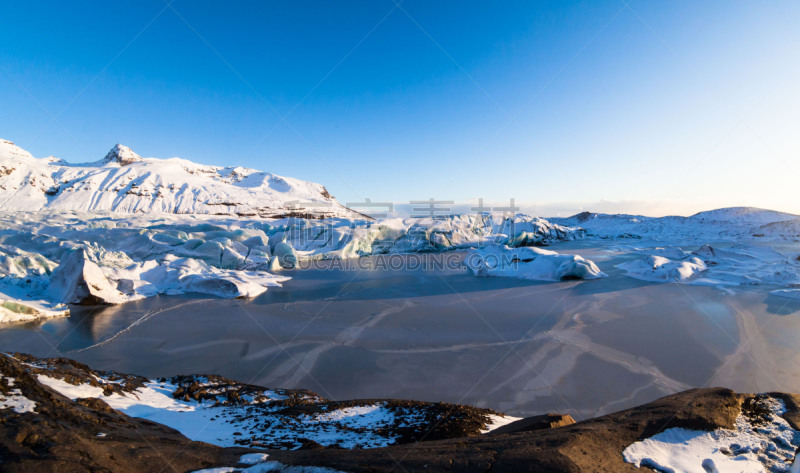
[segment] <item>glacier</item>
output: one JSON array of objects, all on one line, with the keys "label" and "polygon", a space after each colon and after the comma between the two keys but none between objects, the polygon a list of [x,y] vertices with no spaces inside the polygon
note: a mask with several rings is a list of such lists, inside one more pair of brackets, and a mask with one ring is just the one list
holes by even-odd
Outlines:
[{"label": "glacier", "polygon": [[[45,210],[36,212],[0,211],[0,323],[68,315],[70,303],[115,304],[161,294],[197,293],[229,298],[251,298],[290,279],[284,272],[318,260],[334,260],[376,255],[465,250],[464,269],[478,276],[501,276],[544,281],[578,278],[591,279],[607,275],[592,260],[545,250],[541,246],[576,240],[607,240],[586,229],[521,214],[487,213],[428,218],[388,218],[379,220],[342,218],[308,219],[294,217],[268,218],[148,213],[90,212]],[[758,225],[782,229],[756,238],[729,234],[729,229],[747,227],[734,221],[715,223],[717,234],[709,227],[685,236],[683,243],[664,246],[647,232],[603,243],[605,250],[624,255],[630,260],[616,266],[627,276],[650,281],[731,287],[766,285],[774,296],[796,297],[795,287],[800,287],[800,262],[795,255],[771,248],[768,242],[793,242],[796,237],[784,235],[782,227],[770,224]],[[503,266],[492,265],[492,260],[514,263]],[[711,246],[704,241],[720,242]]]},{"label": "glacier", "polygon": [[374,255],[428,252],[520,243],[523,233],[528,241],[543,244],[583,238],[583,230],[554,225],[543,219],[522,215],[484,214],[441,217],[374,220],[334,218],[321,220],[289,217],[279,219],[228,217],[197,215],[62,211],[45,210],[37,212],[0,212],[0,322],[21,321],[69,314],[69,304],[116,304],[161,294],[198,293],[227,298],[252,298],[289,279],[282,271],[316,260],[343,259]]},{"label": "glacier", "polygon": [[102,160],[74,165],[54,157],[38,158],[9,141],[0,140],[0,323],[69,315],[69,304],[116,304],[161,294],[197,293],[226,298],[251,298],[290,279],[286,272],[318,260],[340,260],[367,256],[465,250],[464,269],[477,276],[500,276],[542,281],[601,278],[608,276],[592,261],[577,255],[561,254],[540,248],[559,242],[578,240],[608,241],[602,250],[627,256],[627,260],[616,266],[626,276],[647,281],[708,285],[724,288],[767,284],[772,295],[796,298],[800,283],[800,257],[773,249],[770,242],[800,242],[800,215],[745,207],[718,209],[689,216],[648,217],[584,212],[571,217],[546,219],[522,214],[487,212],[430,217],[369,218],[338,203],[322,185],[245,168],[200,165],[184,159],[143,158],[123,145],[115,145]]}]

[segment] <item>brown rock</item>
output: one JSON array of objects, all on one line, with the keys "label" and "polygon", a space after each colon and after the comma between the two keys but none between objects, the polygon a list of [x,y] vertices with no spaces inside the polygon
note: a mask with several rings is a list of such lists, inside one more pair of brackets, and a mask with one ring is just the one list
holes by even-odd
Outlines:
[{"label": "brown rock", "polygon": [[493,435],[520,432],[549,429],[571,425],[576,423],[570,414],[555,414],[549,413],[547,414],[524,418],[493,430],[487,435]]}]

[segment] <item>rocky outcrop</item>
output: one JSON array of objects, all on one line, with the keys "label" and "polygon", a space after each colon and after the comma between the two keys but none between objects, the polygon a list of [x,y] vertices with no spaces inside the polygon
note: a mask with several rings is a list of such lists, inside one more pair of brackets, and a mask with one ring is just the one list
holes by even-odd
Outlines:
[{"label": "rocky outcrop", "polygon": [[0,394],[0,419],[7,415],[15,419],[23,413],[2,408],[3,403],[24,406],[34,403],[35,408],[26,410],[25,415],[37,415],[43,412],[40,408],[50,402],[35,393],[48,388],[80,404],[82,398],[92,398],[92,404],[122,414],[141,415],[155,422],[162,422],[194,440],[202,440],[224,447],[242,446],[263,449],[281,449],[370,448],[429,440],[469,437],[511,420],[492,410],[456,404],[386,399],[368,399],[332,401],[306,390],[271,389],[239,382],[214,375],[190,375],[150,380],[139,376],[93,370],[85,365],[65,358],[39,359],[28,355],[16,354],[12,356],[0,355],[7,366],[15,366],[14,373],[24,371],[30,383],[14,384],[13,398]]},{"label": "rocky outcrop", "polygon": [[142,157],[135,153],[128,147],[117,143],[106,155],[103,160],[104,163],[115,163],[124,166],[143,161]]},{"label": "rocky outcrop", "polygon": [[[136,393],[152,382],[141,377],[94,371],[86,366],[66,359],[38,359],[23,355],[1,355],[0,360],[0,452],[3,468],[15,471],[82,471],[89,470],[144,471],[163,466],[163,458],[169,458],[174,472],[217,466],[240,467],[241,454],[256,451],[268,454],[268,459],[286,465],[329,467],[340,471],[359,472],[405,471],[524,472],[635,472],[644,470],[626,462],[622,454],[629,446],[677,427],[701,433],[738,427],[744,417],[754,425],[769,421],[769,413],[762,408],[764,399],[778,399],[786,407],[780,417],[794,429],[800,428],[800,396],[790,394],[748,395],[721,388],[695,389],[668,396],[636,408],[576,423],[569,415],[547,414],[514,421],[487,434],[477,435],[468,422],[481,423],[482,409],[408,401],[384,401],[404,410],[429,414],[431,423],[397,445],[369,449],[328,448],[310,439],[303,439],[288,450],[222,448],[190,440],[166,426],[124,415],[106,402]],[[282,402],[285,413],[308,422],[315,415],[328,415],[346,409],[365,405],[363,401],[328,402],[307,391],[269,390],[269,399],[257,401],[265,389],[218,377],[193,375],[167,379],[175,397],[193,402],[213,402],[240,407],[256,401],[260,403]],[[70,400],[40,382],[54,377],[69,385],[91,385],[103,393],[95,398]],[[13,397],[21,412],[1,406]],[[36,405],[27,410],[19,395]],[[367,427],[359,436],[372,434]],[[298,424],[293,428],[308,428]]]},{"label": "rocky outcrop", "polygon": [[[175,430],[160,424],[127,416],[113,409],[100,399],[82,399],[72,401],[39,383],[24,363],[4,355],[0,355],[0,380],[13,379],[13,387],[35,404],[32,412],[19,413],[11,409],[0,409],[0,470],[19,472],[75,472],[98,471],[130,472],[153,471],[187,471],[223,465],[235,465],[241,453],[238,449],[226,449],[199,442],[192,442]],[[0,398],[6,397],[9,389],[0,382]]]},{"label": "rocky outcrop", "polygon": [[605,472],[642,472],[638,467],[624,461],[621,452],[631,444],[672,427],[680,427],[699,430],[712,430],[718,428],[732,428],[744,396],[727,389],[716,388],[691,390],[663,398],[640,407],[558,428],[509,433],[493,434],[464,439],[435,441],[364,451],[319,451],[312,455],[308,452],[275,452],[273,458],[284,463],[334,466],[344,471],[359,472],[391,471],[395,467],[410,472],[432,471],[574,473]]}]

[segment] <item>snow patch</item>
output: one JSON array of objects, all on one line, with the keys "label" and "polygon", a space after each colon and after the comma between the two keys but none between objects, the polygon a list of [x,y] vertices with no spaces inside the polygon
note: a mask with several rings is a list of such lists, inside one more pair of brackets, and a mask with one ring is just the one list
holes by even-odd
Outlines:
[{"label": "snow patch", "polygon": [[13,388],[15,383],[15,378],[11,377],[3,377],[2,373],[0,373],[0,384],[5,380],[5,393],[0,389],[0,409],[11,409],[18,414],[29,413],[35,413],[36,402],[29,399],[23,395],[19,389]]},{"label": "snow patch", "polygon": [[246,454],[240,457],[239,463],[251,465],[254,464],[261,463],[267,460],[268,456],[267,454],[255,453],[250,454]]},{"label": "snow patch", "polygon": [[633,443],[623,451],[624,460],[639,467],[646,467],[668,472],[704,473],[779,472],[797,471],[793,465],[796,450],[800,445],[800,432],[794,430],[781,416],[786,411],[783,402],[775,398],[763,396],[756,401],[768,412],[764,415],[756,417],[740,414],[735,421],[735,429],[719,429],[709,432],[678,428],[668,429],[647,439]]},{"label": "snow patch", "polygon": [[483,434],[488,433],[499,428],[522,419],[523,418],[517,417],[490,414],[489,417],[490,421],[486,424],[486,428],[480,431]]},{"label": "snow patch", "polygon": [[[407,428],[427,424],[425,412],[413,409],[389,408],[384,401],[304,414],[284,414],[285,406],[275,393],[266,391],[259,401],[240,397],[241,402],[229,403],[225,392],[219,392],[215,399],[173,398],[178,386],[166,381],[162,382],[150,381],[131,392],[104,394],[104,388],[86,383],[74,385],[63,380],[37,373],[38,381],[71,399],[96,398],[103,400],[111,407],[131,416],[144,418],[174,428],[190,439],[226,447],[243,446],[258,448],[298,448],[307,439],[326,447],[352,448],[373,448],[391,445],[397,442],[394,426],[400,424]],[[101,384],[107,381],[96,377]],[[304,399],[313,404],[315,399]]]}]

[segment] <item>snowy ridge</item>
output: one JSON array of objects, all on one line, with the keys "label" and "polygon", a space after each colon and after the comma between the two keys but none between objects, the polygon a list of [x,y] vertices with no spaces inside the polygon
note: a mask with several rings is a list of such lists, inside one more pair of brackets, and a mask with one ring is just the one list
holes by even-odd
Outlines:
[{"label": "snowy ridge", "polygon": [[35,211],[45,210],[104,211],[127,213],[211,214],[216,215],[272,217],[288,215],[306,215],[312,218],[331,217],[363,217],[339,204],[322,185],[241,167],[222,167],[202,165],[180,158],[162,159],[141,157],[126,146],[118,144],[101,160],[82,164],[70,164],[53,157],[37,159],[25,150],[6,140],[0,140],[0,210]]},{"label": "snowy ridge", "polygon": [[783,212],[747,207],[733,207],[701,212],[688,217],[677,216],[655,217],[621,214],[605,214],[585,212],[566,218],[550,218],[550,222],[566,226],[577,226],[586,230],[587,236],[602,238],[655,238],[663,240],[680,241],[703,239],[733,239],[739,237],[774,238],[791,238],[800,236],[800,216]]}]

